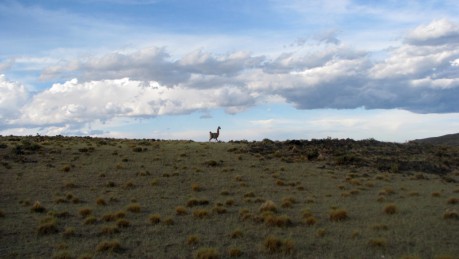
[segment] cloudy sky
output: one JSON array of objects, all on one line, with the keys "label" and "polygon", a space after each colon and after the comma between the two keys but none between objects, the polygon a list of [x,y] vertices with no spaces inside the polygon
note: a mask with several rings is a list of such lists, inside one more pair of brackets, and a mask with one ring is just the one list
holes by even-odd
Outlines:
[{"label": "cloudy sky", "polygon": [[82,135],[112,137],[208,140],[208,132],[221,126],[221,140],[242,139],[252,140],[271,139],[352,138],[402,142],[413,139],[459,132],[459,2],[455,0],[396,1],[352,0],[303,1],[297,0],[67,0],[1,0],[0,5],[0,135]]}]

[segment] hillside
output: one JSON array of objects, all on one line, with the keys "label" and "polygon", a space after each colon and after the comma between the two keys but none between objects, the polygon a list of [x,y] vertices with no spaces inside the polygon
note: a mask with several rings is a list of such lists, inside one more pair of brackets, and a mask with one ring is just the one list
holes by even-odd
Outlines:
[{"label": "hillside", "polygon": [[202,143],[190,141],[169,141],[89,138],[85,137],[30,137],[0,136],[0,258],[278,258],[455,258],[459,253],[459,190],[458,149],[454,147],[440,147],[415,143],[399,144],[370,140],[358,141],[341,139],[274,141],[266,140],[258,142],[236,141],[225,143]]},{"label": "hillside", "polygon": [[455,133],[457,134],[450,134],[437,137],[426,138],[424,139],[418,139],[412,141],[414,142],[428,144],[436,145],[455,146],[459,146],[459,133]]}]

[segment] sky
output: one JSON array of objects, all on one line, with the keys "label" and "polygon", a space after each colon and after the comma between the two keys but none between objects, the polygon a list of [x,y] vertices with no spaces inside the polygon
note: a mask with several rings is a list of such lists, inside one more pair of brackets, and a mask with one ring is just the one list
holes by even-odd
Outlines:
[{"label": "sky", "polygon": [[396,1],[346,0],[303,1],[297,0],[72,0],[1,0],[0,5],[0,135],[53,135],[125,138],[182,139],[208,142],[209,132],[221,127],[219,140],[276,140],[333,138],[374,139],[384,141],[398,142],[459,132],[459,2],[455,0]]}]

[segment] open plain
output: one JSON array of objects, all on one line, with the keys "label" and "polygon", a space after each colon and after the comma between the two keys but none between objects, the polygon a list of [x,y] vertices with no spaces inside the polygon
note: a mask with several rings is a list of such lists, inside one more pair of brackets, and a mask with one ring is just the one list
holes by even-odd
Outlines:
[{"label": "open plain", "polygon": [[274,142],[267,139],[259,142],[233,141],[225,143],[202,143],[190,141],[173,141],[90,138],[85,137],[1,136],[0,144],[0,258],[223,258],[237,257],[246,258],[459,258],[459,148],[455,146],[439,146],[412,142],[401,144],[379,142],[371,139],[359,141],[334,139]]}]

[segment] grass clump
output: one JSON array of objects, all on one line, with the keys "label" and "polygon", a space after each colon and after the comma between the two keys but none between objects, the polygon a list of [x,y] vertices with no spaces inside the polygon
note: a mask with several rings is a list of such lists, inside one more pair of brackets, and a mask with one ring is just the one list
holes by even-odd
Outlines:
[{"label": "grass clump", "polygon": [[96,201],[96,204],[102,206],[103,206],[107,205],[106,201],[102,198],[98,198]]},{"label": "grass clump", "polygon": [[276,237],[276,236],[271,235],[267,237],[266,237],[264,241],[263,242],[263,246],[267,251],[270,255],[271,254],[283,253],[287,255],[293,253],[294,249],[295,246],[293,241],[289,239],[285,240]]},{"label": "grass clump", "polygon": [[259,211],[262,212],[277,212],[277,207],[273,201],[269,200],[267,200],[260,206]]},{"label": "grass clump", "polygon": [[455,220],[459,219],[459,213],[455,210],[448,210],[443,214],[443,218],[446,219],[457,219]]},{"label": "grass clump", "polygon": [[127,211],[135,213],[139,213],[141,211],[141,207],[140,204],[136,203],[131,203],[133,204],[128,205],[127,209],[126,207]]},{"label": "grass clump", "polygon": [[187,240],[187,244],[190,245],[196,245],[199,241],[199,237],[196,235],[191,235],[189,236],[188,236]]},{"label": "grass clump", "polygon": [[79,214],[84,218],[85,218],[90,215],[92,214],[92,210],[89,208],[82,208],[79,210]]},{"label": "grass clump", "polygon": [[101,235],[111,235],[116,234],[120,232],[118,227],[116,226],[105,226],[103,227],[102,227],[99,233]]},{"label": "grass clump", "polygon": [[117,252],[121,251],[121,245],[119,241],[117,240],[107,240],[100,242],[96,247],[96,251],[99,252],[103,252],[108,251],[113,252]]},{"label": "grass clump", "polygon": [[241,257],[243,253],[242,252],[239,248],[233,247],[232,247],[228,249],[228,256],[231,257]]},{"label": "grass clump", "polygon": [[38,201],[36,201],[33,205],[31,209],[32,213],[33,212],[41,213],[46,212],[46,208],[42,206],[40,202]]},{"label": "grass clump", "polygon": [[187,209],[185,207],[181,206],[177,206],[176,209],[176,215],[187,215],[188,213]]},{"label": "grass clump", "polygon": [[208,210],[204,209],[197,209],[193,211],[193,216],[197,218],[201,219],[209,217],[209,213]]},{"label": "grass clump", "polygon": [[84,225],[92,225],[96,223],[97,223],[97,218],[94,216],[90,216],[86,217],[86,218],[84,222]]},{"label": "grass clump", "polygon": [[159,224],[161,220],[161,218],[160,214],[151,214],[149,217],[149,222],[154,225]]},{"label": "grass clump", "polygon": [[452,197],[447,200],[447,204],[455,204],[459,203],[459,198]]},{"label": "grass clump", "polygon": [[384,238],[373,238],[368,241],[368,245],[371,247],[378,248],[383,248],[387,246],[387,240]]},{"label": "grass clump", "polygon": [[348,215],[346,210],[342,209],[335,209],[329,212],[329,219],[336,222],[341,221],[348,219]]},{"label": "grass clump", "polygon": [[230,233],[230,237],[233,239],[239,238],[243,236],[243,232],[239,229],[238,229],[234,230],[234,231]]},{"label": "grass clump", "polygon": [[68,238],[71,237],[76,236],[75,229],[74,227],[66,227],[63,232],[62,234],[64,238]]},{"label": "grass clump", "polygon": [[130,222],[128,220],[124,219],[118,219],[116,223],[116,225],[120,228],[126,228],[130,226]]},{"label": "grass clump", "polygon": [[384,212],[389,215],[395,214],[397,211],[398,210],[396,205],[394,204],[387,204],[384,208]]},{"label": "grass clump", "polygon": [[39,225],[37,231],[39,235],[44,235],[56,233],[58,232],[57,224],[57,220],[54,219],[54,218],[51,218],[47,219]]},{"label": "grass clump", "polygon": [[205,248],[201,248],[196,251],[194,258],[199,259],[217,259],[219,258],[219,254],[217,249],[215,248],[207,247],[203,247]]}]

